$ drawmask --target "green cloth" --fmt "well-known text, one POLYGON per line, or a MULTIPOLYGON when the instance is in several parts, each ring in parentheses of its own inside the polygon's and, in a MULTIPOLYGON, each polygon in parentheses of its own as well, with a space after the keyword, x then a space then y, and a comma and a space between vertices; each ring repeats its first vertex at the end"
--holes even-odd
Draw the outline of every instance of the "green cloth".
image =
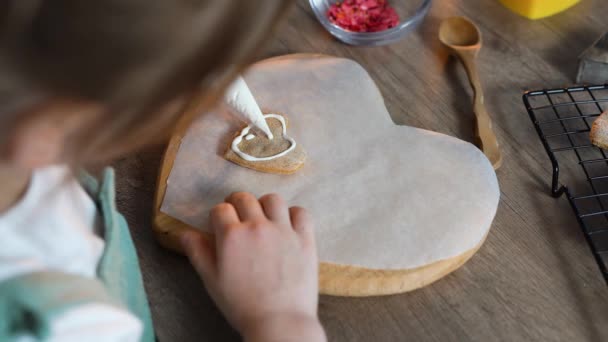
POLYGON ((117 301, 110 297, 102 282, 98 280, 59 272, 36 272, 12 278, 0 283, 0 341, 9 341, 18 335, 30 334, 41 340, 48 338, 50 333, 50 321, 55 317, 76 306, 93 302, 107 304, 117 307, 122 307, 117 301))
POLYGON ((22 334, 30 334, 41 340, 47 339, 50 333, 49 329, 52 319, 72 308, 89 303, 102 303, 126 309, 139 318, 144 328, 141 342, 154 341, 154 332, 149 308, 142 279, 136 252, 125 219, 115 208, 114 173, 112 169, 105 169, 101 184, 89 175, 83 174, 80 178, 84 187, 96 202, 104 227, 105 249, 97 270, 98 278, 94 279, 58 272, 39 272, 22 275, 0 282, 0 342, 9 341, 22 334))

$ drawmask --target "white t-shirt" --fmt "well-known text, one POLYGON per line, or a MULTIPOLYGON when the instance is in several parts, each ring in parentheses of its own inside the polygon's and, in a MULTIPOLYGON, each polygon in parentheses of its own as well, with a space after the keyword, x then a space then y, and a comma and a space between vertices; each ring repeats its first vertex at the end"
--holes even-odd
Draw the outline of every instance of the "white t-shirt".
MULTIPOLYGON (((22 199, 13 207, 0 215, 0 236, 2 236, 2 248, 0 248, 0 282, 9 278, 37 271, 58 271, 92 278, 96 277, 96 271, 105 246, 103 238, 96 234, 94 228, 98 217, 95 203, 74 178, 66 166, 55 166, 34 171, 28 188, 22 199)), ((52 321, 50 325, 51 341, 138 341, 143 331, 142 323, 132 313, 102 303, 85 305, 69 310, 52 321)), ((24 335, 18 341, 30 341, 35 340, 34 336, 24 335)))

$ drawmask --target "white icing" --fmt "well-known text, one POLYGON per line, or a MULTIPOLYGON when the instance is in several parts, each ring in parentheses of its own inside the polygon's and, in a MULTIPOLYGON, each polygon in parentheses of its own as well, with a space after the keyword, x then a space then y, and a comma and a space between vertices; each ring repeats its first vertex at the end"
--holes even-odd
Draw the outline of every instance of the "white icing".
POLYGON ((265 119, 269 118, 273 118, 279 120, 282 126, 282 134, 284 138, 290 142, 290 147, 284 151, 274 155, 266 157, 255 157, 241 151, 238 146, 242 141, 243 137, 248 140, 248 137, 252 134, 249 134, 251 126, 245 127, 238 136, 234 139, 232 143, 231 148, 239 157, 248 161, 266 161, 281 157, 289 153, 296 147, 296 143, 294 139, 286 135, 286 125, 285 121, 283 117, 277 114, 268 114, 263 116, 265 119))
POLYGON ((264 118, 263 114, 254 97, 243 78, 239 76, 228 88, 224 96, 225 102, 239 114, 244 117, 248 123, 262 131, 268 138, 272 140, 273 136, 264 118))
POLYGON ((249 135, 245 136, 245 138, 247 141, 251 140, 255 138, 255 135, 251 134, 247 134, 249 135))

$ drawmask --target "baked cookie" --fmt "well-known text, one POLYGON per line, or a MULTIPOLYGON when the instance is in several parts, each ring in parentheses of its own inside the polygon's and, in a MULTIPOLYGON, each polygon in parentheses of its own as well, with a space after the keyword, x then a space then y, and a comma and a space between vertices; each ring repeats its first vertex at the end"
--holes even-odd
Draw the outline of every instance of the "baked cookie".
POLYGON ((605 111, 594 121, 591 130, 590 135, 590 139, 593 144, 603 149, 608 149, 608 111, 605 111))
POLYGON ((306 159, 306 154, 303 148, 292 138, 287 135, 287 121, 282 115, 276 114, 268 114, 264 116, 269 127, 274 137, 271 141, 265 135, 253 133, 250 126, 246 127, 238 133, 225 152, 224 158, 238 165, 258 171, 279 174, 292 174, 302 167, 306 159))

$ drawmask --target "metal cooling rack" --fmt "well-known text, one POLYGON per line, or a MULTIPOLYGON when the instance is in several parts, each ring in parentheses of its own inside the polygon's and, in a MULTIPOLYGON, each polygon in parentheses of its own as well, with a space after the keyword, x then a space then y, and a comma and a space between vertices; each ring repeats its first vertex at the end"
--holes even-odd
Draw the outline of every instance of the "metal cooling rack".
POLYGON ((604 110, 608 110, 608 85, 576 87, 525 92, 523 100, 532 121, 553 166, 552 187, 552 195, 557 198, 566 193, 567 197, 604 279, 608 285, 608 271, 606 266, 608 259, 608 152, 591 144, 589 134, 592 123, 604 110), (560 166, 562 166, 563 175, 560 182, 560 166))

